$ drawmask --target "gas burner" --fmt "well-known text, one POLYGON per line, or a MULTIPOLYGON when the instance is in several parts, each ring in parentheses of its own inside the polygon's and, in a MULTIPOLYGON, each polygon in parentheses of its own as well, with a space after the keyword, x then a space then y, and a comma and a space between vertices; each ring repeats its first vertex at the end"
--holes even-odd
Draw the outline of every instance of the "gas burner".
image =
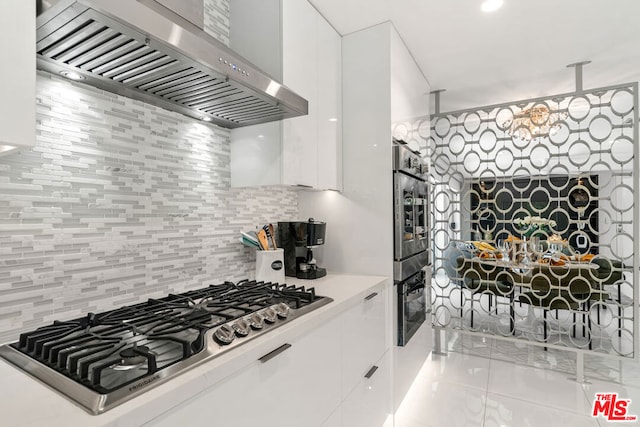
POLYGON ((135 346, 124 349, 118 353, 121 359, 119 363, 112 368, 115 370, 129 370, 147 366, 147 362, 148 358, 144 354, 149 352, 149 348, 145 346, 135 347, 135 346))
POLYGON ((189 308, 195 312, 201 311, 202 312, 208 312, 210 311, 207 305, 207 301, 205 300, 200 300, 202 301, 196 303, 191 306, 189 308))
POLYGON ((314 289, 253 281, 243 281, 236 284, 228 282, 140 303, 67 321, 56 321, 52 324, 21 334, 18 342, 0 347, 0 355, 86 407, 92 413, 100 413, 201 362, 215 357, 295 319, 300 316, 331 301, 329 298, 316 296, 314 289), (59 375, 53 377, 46 369, 55 370, 59 375))

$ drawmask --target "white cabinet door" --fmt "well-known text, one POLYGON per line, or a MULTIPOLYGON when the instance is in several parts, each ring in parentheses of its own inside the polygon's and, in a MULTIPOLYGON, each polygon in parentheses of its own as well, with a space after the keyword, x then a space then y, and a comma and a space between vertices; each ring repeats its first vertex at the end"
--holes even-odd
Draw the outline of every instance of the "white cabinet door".
POLYGON ((318 14, 317 34, 318 80, 317 116, 318 124, 317 146, 318 158, 318 188, 323 189, 342 190, 342 184, 342 79, 341 37, 322 16, 318 14))
POLYGON ((231 46, 252 61, 276 73, 275 77, 308 101, 309 105, 308 115, 284 120, 276 127, 272 123, 231 130, 231 185, 235 187, 280 184, 297 185, 318 189, 342 190, 342 69, 341 37, 306 0, 280 0, 278 14, 273 14, 274 0, 239 0, 231 3, 231 46))
POLYGON ((2 64, 0 68, 0 92, 3 96, 0 100, 0 115, 1 119, 0 134, 0 152, 6 150, 8 146, 33 146, 35 142, 35 131, 36 121, 35 117, 36 67, 35 42, 36 13, 34 1, 14 0, 2 0, 0 4, 0 51, 3 55, 2 64))
POLYGON ((387 297, 387 291, 382 285, 371 289, 367 296, 357 305, 348 310, 342 317, 343 321, 342 341, 343 351, 343 377, 342 384, 343 396, 347 396, 360 381, 371 367, 382 355, 388 347, 387 297))
POLYGON ((282 345, 291 344, 288 348, 275 345, 273 349, 284 350, 265 362, 257 361, 231 377, 176 408, 158 417, 149 425, 170 427, 181 426, 207 426, 244 427, 251 426, 306 427, 321 426, 340 405, 340 354, 336 349, 339 344, 340 322, 336 318, 297 340, 282 345))
POLYGON ((231 171, 231 187, 244 187, 260 185, 278 185, 282 183, 281 144, 282 122, 271 122, 252 126, 236 128, 231 130, 231 143, 230 147, 231 153, 230 165, 231 171))
POLYGON ((308 101, 309 105, 309 115, 284 120, 283 126, 283 180, 285 184, 317 187, 317 115, 318 111, 317 94, 318 89, 317 84, 317 12, 307 1, 295 0, 282 0, 283 69, 283 83, 308 101))
POLYGON ((371 368, 378 368, 374 370, 370 369, 370 377, 362 380, 344 401, 342 407, 343 427, 382 427, 392 412, 391 390, 390 351, 387 351, 371 368))

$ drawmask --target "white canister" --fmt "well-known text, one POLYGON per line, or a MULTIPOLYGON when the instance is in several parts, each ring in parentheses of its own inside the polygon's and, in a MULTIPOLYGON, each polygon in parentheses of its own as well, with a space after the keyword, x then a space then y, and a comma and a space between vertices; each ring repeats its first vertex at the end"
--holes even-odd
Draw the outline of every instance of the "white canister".
POLYGON ((285 280, 284 257, 284 249, 276 249, 274 250, 256 251, 256 280, 260 281, 284 284, 285 280))

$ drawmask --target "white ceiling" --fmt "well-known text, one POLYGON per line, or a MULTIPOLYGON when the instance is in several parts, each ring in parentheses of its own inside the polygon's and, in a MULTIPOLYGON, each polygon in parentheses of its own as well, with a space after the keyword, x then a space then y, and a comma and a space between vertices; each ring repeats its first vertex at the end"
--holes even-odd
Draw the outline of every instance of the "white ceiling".
POLYGON ((490 14, 480 11, 481 0, 309 0, 343 36, 385 21, 392 21, 433 89, 446 89, 441 98, 441 111, 448 111, 573 91, 575 87, 574 70, 566 68, 567 64, 588 60, 593 62, 584 67, 584 88, 592 88, 640 80, 640 0, 607 1, 603 0, 505 0, 502 8, 490 14))

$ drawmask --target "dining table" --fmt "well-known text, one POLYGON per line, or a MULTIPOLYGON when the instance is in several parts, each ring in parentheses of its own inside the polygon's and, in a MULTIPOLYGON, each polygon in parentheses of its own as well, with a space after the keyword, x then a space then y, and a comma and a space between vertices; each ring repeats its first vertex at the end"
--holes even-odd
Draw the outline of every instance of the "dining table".
MULTIPOLYGON (((483 270, 489 272, 498 269, 509 272, 512 279, 512 286, 519 288, 518 293, 531 289, 530 281, 533 276, 537 274, 545 274, 544 272, 547 268, 551 268, 557 271, 567 270, 568 273, 576 270, 591 271, 595 271, 599 269, 599 265, 588 261, 567 260, 548 262, 530 261, 525 263, 503 259, 498 251, 493 253, 484 251, 481 256, 475 256, 470 259, 471 263, 475 263, 483 270)), ((520 321, 516 321, 514 306, 516 299, 512 297, 511 301, 510 318, 510 329, 515 336, 517 330, 523 333, 530 333, 534 335, 543 335, 540 331, 543 321, 537 318, 535 314, 534 306, 529 304, 526 316, 520 321)), ((567 290, 567 285, 551 285, 551 287, 559 290, 567 290)), ((594 288, 592 293, 606 293, 606 291, 594 288)))

